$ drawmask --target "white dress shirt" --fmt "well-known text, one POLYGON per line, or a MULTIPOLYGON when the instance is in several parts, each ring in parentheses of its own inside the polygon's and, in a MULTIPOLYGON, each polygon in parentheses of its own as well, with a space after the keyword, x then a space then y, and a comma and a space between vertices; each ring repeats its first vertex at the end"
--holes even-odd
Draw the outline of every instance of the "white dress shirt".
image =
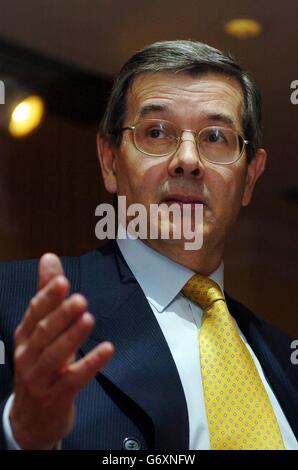
MULTIPOLYGON (((202 319, 202 309, 179 292, 194 272, 160 254, 146 245, 139 239, 128 238, 124 239, 117 239, 118 245, 128 265, 144 293, 157 320, 170 350, 177 368, 186 398, 189 421, 189 450, 210 450, 210 444, 207 418, 205 408, 199 356, 198 335, 202 319)), ((286 450, 298 450, 298 443, 277 400, 266 379, 258 360, 235 322, 238 331, 253 359, 267 392, 275 413, 282 435, 286 450)), ((9 415, 13 398, 12 394, 6 405, 3 416, 3 427, 9 449, 20 449, 14 438, 9 421, 9 415)), ((223 292, 223 262, 209 277, 219 284, 223 292)))

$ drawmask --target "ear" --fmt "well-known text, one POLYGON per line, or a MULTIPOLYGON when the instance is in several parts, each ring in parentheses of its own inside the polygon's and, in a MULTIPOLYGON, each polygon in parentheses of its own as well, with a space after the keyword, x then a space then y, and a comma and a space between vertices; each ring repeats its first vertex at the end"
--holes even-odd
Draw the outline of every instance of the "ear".
POLYGON ((256 152, 254 157, 247 167, 247 170, 245 187, 242 199, 242 206, 247 206, 251 201, 255 185, 259 177, 261 176, 265 169, 267 156, 265 149, 259 148, 256 152))
POLYGON ((110 193, 117 193, 117 182, 115 168, 115 160, 117 156, 115 152, 115 148, 111 142, 107 138, 97 133, 97 146, 98 158, 100 165, 103 179, 106 190, 110 193))

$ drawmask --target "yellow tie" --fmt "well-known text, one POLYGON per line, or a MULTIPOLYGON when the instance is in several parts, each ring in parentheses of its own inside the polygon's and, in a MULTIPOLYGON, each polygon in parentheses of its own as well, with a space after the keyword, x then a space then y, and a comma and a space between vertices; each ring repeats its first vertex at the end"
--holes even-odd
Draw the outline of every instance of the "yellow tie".
POLYGON ((216 282, 204 276, 196 274, 187 282, 182 291, 186 297, 199 304, 203 310, 203 319, 199 335, 200 356, 204 396, 210 436, 211 450, 222 450, 241 449, 246 450, 285 449, 279 427, 271 404, 256 367, 247 348, 240 337, 226 304, 222 291, 216 282))

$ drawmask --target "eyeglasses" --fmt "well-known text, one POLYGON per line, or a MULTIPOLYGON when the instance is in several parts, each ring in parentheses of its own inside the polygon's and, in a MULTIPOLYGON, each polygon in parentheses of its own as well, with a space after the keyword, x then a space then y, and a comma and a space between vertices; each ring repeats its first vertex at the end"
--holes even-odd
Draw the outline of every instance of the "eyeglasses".
POLYGON ((222 165, 234 163, 239 160, 243 153, 245 147, 249 142, 242 135, 231 129, 223 127, 212 126, 204 128, 199 131, 184 129, 179 128, 172 123, 168 121, 156 119, 145 119, 132 126, 127 126, 120 129, 120 131, 132 130, 133 134, 133 142, 136 148, 145 155, 156 157, 170 156, 177 151, 182 141, 193 140, 189 136, 186 138, 181 136, 186 133, 190 134, 194 137, 197 150, 200 156, 209 162, 222 165))

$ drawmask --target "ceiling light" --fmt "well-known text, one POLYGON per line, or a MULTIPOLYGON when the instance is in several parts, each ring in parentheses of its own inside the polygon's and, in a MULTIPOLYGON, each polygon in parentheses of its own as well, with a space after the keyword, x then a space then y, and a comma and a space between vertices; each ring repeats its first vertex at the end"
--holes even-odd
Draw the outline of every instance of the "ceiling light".
POLYGON ((9 133, 14 137, 20 137, 24 136, 28 134, 38 127, 41 122, 44 112, 44 104, 42 99, 38 96, 32 95, 27 98, 16 105, 12 112, 8 126, 9 133))
POLYGON ((224 31, 229 35, 238 39, 246 39, 250 38, 257 37, 262 33, 262 27, 261 23, 255 20, 246 18, 240 18, 227 21, 224 26, 224 31))
POLYGON ((6 76, 7 77, 0 77, 2 82, 4 85, 4 104, 1 104, 0 111, 0 126, 3 131, 17 138, 26 136, 39 126, 42 121, 44 115, 45 107, 43 99, 39 96, 35 95, 32 91, 19 84, 16 80, 6 76))

